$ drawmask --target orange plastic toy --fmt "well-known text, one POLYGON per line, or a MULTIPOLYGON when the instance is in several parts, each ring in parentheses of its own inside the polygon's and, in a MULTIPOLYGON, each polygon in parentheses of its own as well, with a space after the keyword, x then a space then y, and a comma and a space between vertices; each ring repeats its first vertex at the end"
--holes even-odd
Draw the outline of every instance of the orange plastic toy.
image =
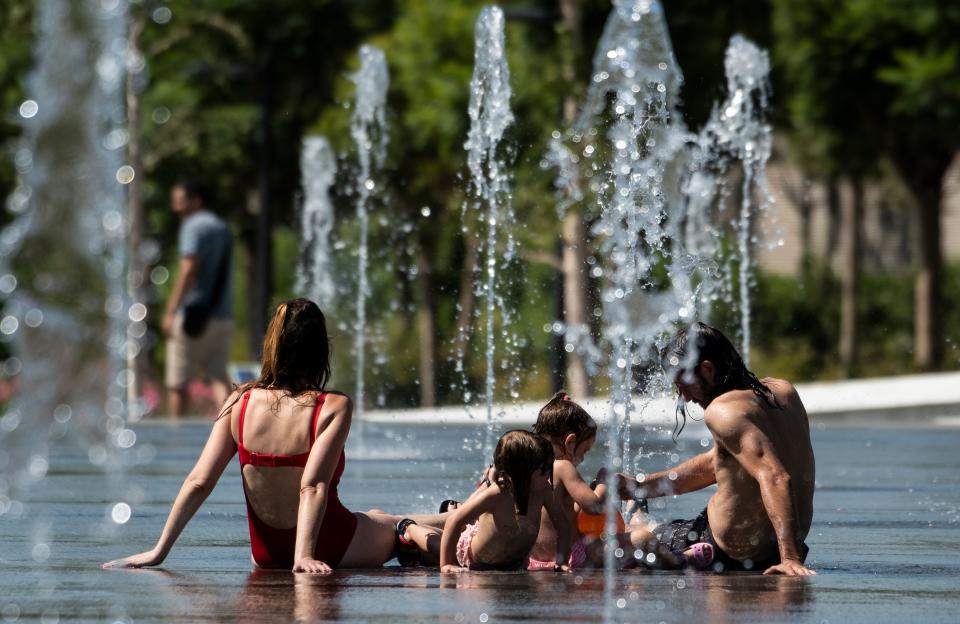
MULTIPOLYGON (((603 534, 605 530, 606 520, 606 514, 592 514, 582 511, 578 513, 577 523, 578 529, 581 534, 598 540, 603 534)), ((616 513, 614 518, 617 532, 621 533, 625 531, 625 524, 620 514, 616 513)))

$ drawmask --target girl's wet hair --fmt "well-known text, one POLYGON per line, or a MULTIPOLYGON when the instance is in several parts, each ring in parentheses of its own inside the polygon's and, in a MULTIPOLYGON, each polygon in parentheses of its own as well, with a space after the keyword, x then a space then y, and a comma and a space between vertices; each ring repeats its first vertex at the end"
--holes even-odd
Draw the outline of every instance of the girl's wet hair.
POLYGON ((524 430, 510 430, 500 437, 494 453, 494 464, 498 486, 505 491, 509 489, 513 494, 517 515, 526 515, 528 510, 531 477, 537 472, 543 472, 547 475, 551 475, 554 458, 553 448, 550 442, 543 437, 524 430))
MULTIPOLYGON (((726 336, 717 329, 702 322, 698 322, 692 328, 692 338, 686 327, 682 328, 662 353, 662 360, 672 362, 674 367, 688 363, 697 366, 706 361, 713 363, 715 371, 714 388, 717 395, 734 390, 750 390, 757 396, 761 398, 771 407, 780 408, 772 391, 752 372, 746 366, 740 354, 726 336), (691 339, 694 360, 690 359, 691 339)), ((681 403, 677 405, 677 426, 674 432, 674 440, 679 435, 685 424, 687 416, 685 405, 681 403)), ((676 373, 686 375, 694 371, 690 370, 676 373)))
POLYGON ((578 404, 571 400, 570 396, 561 390, 556 393, 540 411, 533 429, 534 433, 543 436, 556 443, 561 444, 566 436, 573 433, 578 444, 596 435, 597 431, 597 425, 593 418, 578 404))
MULTIPOLYGON (((322 391, 331 377, 330 356, 330 344, 323 313, 316 304, 306 299, 300 298, 287 301, 278 305, 266 331, 261 357, 261 373, 257 380, 244 384, 237 389, 237 399, 250 389, 260 388, 284 391, 294 397, 313 391, 322 391)), ((232 403, 221 412, 221 417, 230 410, 232 403)))

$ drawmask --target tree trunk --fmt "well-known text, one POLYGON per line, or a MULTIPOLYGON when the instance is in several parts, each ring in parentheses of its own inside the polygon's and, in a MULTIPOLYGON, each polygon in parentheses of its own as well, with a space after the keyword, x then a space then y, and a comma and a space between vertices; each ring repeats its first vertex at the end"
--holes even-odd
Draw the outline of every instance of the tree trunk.
POLYGON ((255 269, 255 307, 251 308, 250 339, 258 353, 260 348, 268 321, 268 312, 269 300, 272 295, 272 224, 270 204, 270 166, 273 148, 272 115, 273 109, 271 71, 268 61, 262 71, 261 82, 261 139, 258 181, 259 209, 257 217, 255 269))
POLYGON ((927 145, 922 149, 917 149, 912 146, 895 150, 899 157, 894 163, 903 179, 907 184, 915 200, 919 218, 919 265, 915 280, 914 353, 915 363, 919 369, 927 371, 936 369, 942 364, 943 350, 943 339, 941 322, 943 265, 941 231, 941 208, 944 178, 955 156, 955 151, 951 144, 943 145, 927 145))
MULTIPOLYGON (((128 142, 127 147, 128 162, 135 172, 134 178, 127 187, 128 218, 129 222, 127 286, 131 304, 146 304, 146 267, 143 261, 142 249, 145 233, 145 218, 143 196, 144 167, 141 144, 142 135, 140 94, 136 82, 139 74, 131 71, 127 74, 125 87, 126 93, 128 142)), ((143 414, 141 402, 143 380, 146 370, 143 346, 146 341, 141 341, 132 336, 127 337, 139 346, 127 349, 127 367, 131 377, 127 390, 127 407, 130 420, 136 422, 143 414)), ((140 54, 140 37, 145 26, 145 18, 141 16, 131 21, 129 33, 129 50, 135 54, 140 54)))
MULTIPOLYGON (((563 293, 557 300, 562 301, 563 321, 567 327, 590 335, 587 323, 586 303, 588 296, 588 282, 584 273, 587 243, 586 232, 581 215, 576 211, 575 206, 570 206, 563 222, 563 240, 561 258, 563 293)), ((562 70, 564 78, 569 84, 575 84, 578 66, 582 59, 582 23, 581 0, 558 0, 564 32, 567 43, 562 70)), ((590 390, 583 350, 578 345, 570 352, 561 351, 557 356, 566 358, 566 378, 568 390, 574 397, 585 398, 590 390)), ((563 102, 563 122, 569 127, 574 123, 577 113, 578 99, 576 93, 568 91, 563 102)))
POLYGON ((920 220, 920 264, 915 283, 915 362, 921 370, 934 370, 941 364, 943 354, 940 317, 941 312, 942 264, 940 211, 941 196, 940 185, 918 193, 920 220))
POLYGON ((821 275, 820 286, 820 297, 832 296, 829 291, 830 279, 833 272, 833 260, 838 246, 839 232, 841 228, 841 203, 838 177, 830 176, 826 183, 827 230, 827 243, 825 251, 825 269, 821 275))
MULTIPOLYGON (((564 321, 568 328, 572 328, 577 332, 584 332, 589 336, 589 327, 587 323, 587 288, 585 252, 586 230, 580 215, 571 211, 566 216, 563 223, 563 260, 565 317, 564 321)), ((587 376, 585 357, 582 349, 576 348, 567 355, 567 379, 569 392, 578 397, 586 397, 589 392, 589 381, 587 376)))
MULTIPOLYGON (((255 221, 252 225, 245 225, 241 234, 241 238, 245 253, 243 254, 244 262, 243 267, 245 278, 245 293, 246 297, 245 306, 246 315, 245 324, 248 329, 248 356, 250 360, 259 360, 262 341, 252 329, 258 302, 258 295, 256 287, 258 270, 257 265, 257 233, 255 221)), ((246 213, 257 215, 259 198, 256 190, 252 188, 247 191, 246 204, 246 213)))
POLYGON ((436 357, 436 322, 433 302, 432 247, 432 243, 429 239, 429 234, 424 232, 421 238, 417 258, 419 268, 417 281, 418 289, 418 315, 420 386, 420 407, 434 407, 436 403, 435 365, 436 357))
POLYGON ((831 176, 827 182, 828 237, 827 242, 826 257, 828 265, 832 260, 837 249, 839 240, 837 223, 842 221, 842 210, 840 192, 840 181, 835 177, 831 176))
POLYGON ((856 374, 858 351, 859 327, 859 295, 862 267, 862 252, 864 201, 863 180, 859 175, 851 179, 852 191, 852 199, 842 204, 842 235, 843 239, 842 252, 842 283, 840 341, 839 348, 841 365, 844 375, 848 377, 856 374))

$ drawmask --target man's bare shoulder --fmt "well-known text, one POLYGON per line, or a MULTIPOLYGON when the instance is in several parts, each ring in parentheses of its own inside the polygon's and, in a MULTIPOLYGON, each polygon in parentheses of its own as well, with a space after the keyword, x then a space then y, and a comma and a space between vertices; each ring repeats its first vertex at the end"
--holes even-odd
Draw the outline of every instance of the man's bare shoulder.
POLYGON ((704 411, 704 415, 706 420, 726 419, 740 417, 744 416, 752 410, 755 402, 754 400, 756 396, 752 390, 731 390, 715 398, 707 407, 704 411))
POLYGON ((704 411, 704 421, 708 428, 719 438, 725 438, 732 435, 737 435, 749 423, 754 423, 763 416, 765 409, 762 399, 751 389, 745 390, 735 390, 724 393, 712 401, 704 411))
POLYGON ((725 393, 711 402, 704 411, 704 423, 717 436, 724 437, 741 426, 747 420, 750 413, 754 408, 751 398, 752 393, 739 390, 725 393))
POLYGON ((795 386, 789 381, 782 379, 770 377, 765 377, 759 381, 769 388, 777 395, 797 396, 797 392, 795 386))

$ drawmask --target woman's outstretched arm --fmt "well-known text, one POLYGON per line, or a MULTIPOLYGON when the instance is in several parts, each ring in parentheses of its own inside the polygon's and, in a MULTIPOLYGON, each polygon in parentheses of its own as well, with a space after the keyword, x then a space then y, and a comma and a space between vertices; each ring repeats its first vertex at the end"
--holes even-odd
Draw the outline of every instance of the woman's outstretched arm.
POLYGON ((320 431, 312 448, 302 476, 301 483, 293 572, 326 573, 331 571, 330 566, 314 558, 318 534, 326 510, 329 486, 348 436, 352 417, 352 403, 348 397, 341 395, 329 395, 321 415, 320 431))
MULTIPOLYGON (((197 510, 212 491, 237 449, 231 430, 231 417, 227 415, 216 420, 210 435, 196 464, 186 478, 174 502, 159 539, 152 550, 102 564, 102 568, 134 568, 156 566, 163 562, 182 531, 197 510)), ((226 400, 228 405, 232 397, 226 400)))

